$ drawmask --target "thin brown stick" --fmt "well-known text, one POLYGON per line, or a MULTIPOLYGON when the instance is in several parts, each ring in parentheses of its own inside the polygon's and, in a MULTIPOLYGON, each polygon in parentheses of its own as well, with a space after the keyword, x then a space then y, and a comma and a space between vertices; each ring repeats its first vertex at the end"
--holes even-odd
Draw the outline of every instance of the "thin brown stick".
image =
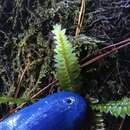
POLYGON ((118 130, 122 130, 125 120, 126 117, 123 119, 122 120, 118 130))
POLYGON ((18 86, 16 87, 15 98, 17 98, 19 94, 20 89, 22 81, 23 81, 23 78, 26 73, 29 69, 29 67, 30 67, 32 63, 31 62, 31 54, 29 53, 27 57, 27 64, 24 69, 21 75, 20 74, 20 78, 18 80, 18 86))
POLYGON ((33 99, 37 97, 45 91, 43 90, 45 90, 54 85, 59 82, 57 81, 59 80, 55 80, 53 81, 45 87, 39 91, 34 95, 30 98, 33 99))
POLYGON ((125 43, 130 42, 130 38, 126 39, 122 41, 115 44, 109 45, 99 50, 99 51, 87 56, 82 59, 81 59, 80 63, 82 63, 87 60, 88 60, 93 57, 95 57, 99 55, 102 55, 100 54, 105 52, 103 51, 107 51, 110 50, 115 47, 119 46, 123 44, 127 44, 125 43))
MULTIPOLYGON (((80 25, 80 31, 84 20, 85 12, 85 0, 83 0, 83 8, 81 20, 80 25)), ((79 31, 79 33, 80 33, 80 32, 79 31)))
POLYGON ((31 63, 29 62, 28 62, 20 77, 20 80, 19 78, 17 89, 16 87, 15 97, 19 97, 18 96, 20 89, 21 84, 24 76, 27 71, 29 68, 31 63))
POLYGON ((129 45, 130 43, 130 42, 127 43, 122 45, 118 47, 114 48, 109 51, 97 56, 94 58, 84 63, 80 66, 82 68, 95 62, 103 58, 108 55, 109 55, 114 52, 116 52, 116 51, 129 45))
POLYGON ((80 32, 84 18, 85 10, 85 0, 81 0, 81 6, 79 14, 78 23, 76 30, 75 36, 78 36, 80 32))

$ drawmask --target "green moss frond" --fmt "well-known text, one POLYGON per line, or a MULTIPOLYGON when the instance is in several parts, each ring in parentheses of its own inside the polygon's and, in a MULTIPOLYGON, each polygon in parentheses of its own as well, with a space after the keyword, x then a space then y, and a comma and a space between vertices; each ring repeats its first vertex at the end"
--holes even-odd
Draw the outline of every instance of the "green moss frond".
POLYGON ((59 81, 61 88, 65 90, 69 90, 73 91, 77 90, 78 86, 77 85, 77 80, 79 76, 80 72, 80 68, 78 62, 78 60, 75 53, 74 54, 74 49, 73 49, 71 44, 68 40, 66 35, 65 34, 66 30, 65 29, 61 29, 61 25, 58 25, 58 24, 54 26, 54 30, 51 32, 53 32, 55 36, 54 37, 56 46, 54 52, 55 50, 55 54, 56 53, 54 57, 55 58, 56 76, 56 77, 59 81))
POLYGON ((123 100, 116 101, 112 101, 108 103, 104 104, 100 104, 92 106, 92 108, 101 111, 99 112, 110 113, 112 115, 117 116, 115 117, 119 117, 119 116, 123 118, 127 115, 130 116, 130 99, 126 97, 126 98, 121 99, 123 100))
POLYGON ((0 104, 3 103, 11 103, 19 105, 24 102, 34 102, 36 100, 31 99, 19 98, 15 98, 7 96, 0 96, 0 104))

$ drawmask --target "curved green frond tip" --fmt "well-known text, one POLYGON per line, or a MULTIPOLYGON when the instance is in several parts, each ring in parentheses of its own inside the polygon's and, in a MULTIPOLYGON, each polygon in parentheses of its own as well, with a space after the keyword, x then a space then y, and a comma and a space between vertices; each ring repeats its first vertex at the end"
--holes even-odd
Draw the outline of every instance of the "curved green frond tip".
POLYGON ((65 34, 66 30, 61 28, 61 25, 56 24, 53 28, 54 28, 52 32, 54 34, 54 38, 56 46, 54 50, 55 52, 55 57, 54 55, 56 71, 56 76, 57 80, 59 80, 60 87, 64 90, 77 91, 79 91, 78 80, 80 73, 80 67, 78 63, 78 60, 75 53, 74 54, 74 49, 72 48, 72 44, 68 41, 67 36, 65 34))
POLYGON ((112 115, 114 115, 116 117, 120 117, 124 118, 126 115, 130 116, 130 99, 126 97, 118 101, 112 101, 108 103, 104 104, 92 105, 92 108, 96 110, 99 110, 100 112, 109 113, 112 115))

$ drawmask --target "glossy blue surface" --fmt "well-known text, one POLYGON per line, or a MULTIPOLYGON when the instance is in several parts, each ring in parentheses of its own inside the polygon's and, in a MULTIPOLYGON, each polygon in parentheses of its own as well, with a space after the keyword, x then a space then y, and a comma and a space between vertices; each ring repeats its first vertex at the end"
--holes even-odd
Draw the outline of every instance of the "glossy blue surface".
POLYGON ((79 130, 79 126, 85 121, 86 113, 86 107, 87 109, 86 103, 83 98, 76 94, 71 92, 59 92, 49 96, 48 96, 33 104, 23 109, 9 117, 0 123, 0 130, 79 130))

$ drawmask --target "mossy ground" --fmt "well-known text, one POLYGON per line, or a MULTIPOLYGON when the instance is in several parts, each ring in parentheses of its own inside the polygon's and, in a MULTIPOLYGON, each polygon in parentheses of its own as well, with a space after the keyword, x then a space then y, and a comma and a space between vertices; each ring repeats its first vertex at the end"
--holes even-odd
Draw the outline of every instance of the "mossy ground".
MULTIPOLYGON (((129 15, 130 5, 127 0, 122 1, 120 0, 112 1, 114 0, 86 0, 85 12, 84 21, 81 30, 81 34, 79 38, 75 38, 75 32, 77 25, 80 8, 80 0, 10 0, 1 0, 0 3, 0 94, 13 97, 17 97, 28 98, 33 95, 45 86, 50 83, 55 79, 54 62, 53 58, 54 52, 53 36, 51 32, 52 28, 54 24, 59 23, 65 28, 67 29, 67 34, 72 42, 80 61, 84 56, 91 54, 97 50, 109 44, 112 44, 119 41, 129 37, 130 35, 130 31, 129 15)), ((130 73, 129 75, 130 65, 129 61, 130 55, 130 48, 128 47, 115 54, 113 54, 104 59, 101 60, 90 66, 85 67, 81 72, 82 78, 83 90, 83 94, 98 98, 101 102, 105 102, 111 100, 117 99, 127 95, 129 95, 130 86, 130 73)), ((1 115, 5 115, 9 110, 16 106, 11 104, 5 105, 4 104, 0 106, 1 115)), ((45 91, 43 95, 54 91, 56 88, 52 88, 45 91)), ((110 116, 107 123, 111 130, 115 130, 116 124, 112 128, 109 122, 110 116)), ((113 117, 113 121, 117 122, 117 120, 113 117)))

